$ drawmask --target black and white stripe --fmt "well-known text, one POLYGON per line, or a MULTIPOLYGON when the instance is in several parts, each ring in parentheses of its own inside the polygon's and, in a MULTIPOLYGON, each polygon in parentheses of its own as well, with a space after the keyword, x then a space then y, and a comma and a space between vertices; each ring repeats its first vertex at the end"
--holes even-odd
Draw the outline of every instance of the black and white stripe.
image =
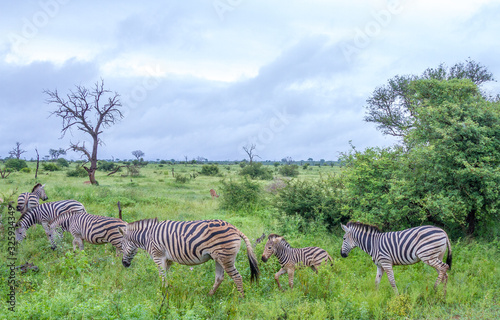
POLYGON ((33 188, 31 192, 28 192, 20 194, 17 200, 17 211, 20 211, 22 215, 24 213, 31 208, 35 207, 39 205, 40 199, 44 201, 48 199, 44 189, 44 185, 37 183, 33 188))
POLYGON ((39 206, 32 208, 21 215, 15 226, 17 228, 15 231, 17 241, 22 241, 26 236, 27 229, 36 224, 41 224, 48 237, 49 231, 49 222, 59 215, 68 212, 86 212, 85 207, 80 202, 73 200, 63 200, 61 201, 49 202, 41 204, 39 206))
POLYGON ((119 227, 125 227, 127 224, 120 219, 116 218, 102 216, 92 215, 85 212, 77 213, 68 212, 55 217, 49 224, 49 238, 52 244, 52 248, 55 249, 58 241, 62 236, 62 232, 66 231, 70 232, 74 238, 73 243, 73 251, 78 246, 80 250, 84 249, 83 241, 93 244, 111 243, 116 249, 118 255, 121 251, 121 245, 122 235, 118 230, 119 227))
POLYGON ((134 256, 139 248, 146 250, 157 265, 164 284, 166 273, 174 262, 185 265, 196 265, 204 263, 211 259, 215 260, 216 269, 215 282, 213 287, 209 294, 214 294, 224 277, 224 270, 233 279, 239 292, 244 296, 242 278, 235 266, 235 260, 241 244, 241 239, 245 241, 251 272, 251 280, 257 279, 259 274, 257 261, 250 242, 248 238, 234 226, 222 220, 180 221, 159 221, 155 218, 137 221, 130 223, 124 228, 119 228, 123 235, 122 243, 123 257, 122 262, 125 267, 129 267, 134 256))
POLYGON ((290 245, 284 238, 276 234, 269 234, 262 257, 262 261, 265 262, 274 254, 277 258, 282 268, 275 274, 275 279, 280 289, 282 288, 278 278, 283 274, 288 273, 290 288, 293 288, 293 282, 296 265, 298 264, 310 267, 317 273, 317 268, 322 264, 327 262, 328 260, 333 261, 331 257, 324 249, 317 247, 293 248, 290 245))
POLYGON ((444 285, 444 292, 446 295, 446 285, 448 277, 447 272, 451 267, 452 259, 451 245, 448 237, 445 231, 435 226, 422 226, 394 232, 381 232, 377 227, 356 222, 350 222, 346 225, 341 225, 345 233, 341 251, 341 257, 347 257, 349 253, 354 247, 358 247, 370 255, 377 266, 376 284, 377 288, 384 272, 386 272, 392 287, 397 294, 398 292, 396 285, 392 265, 409 265, 421 261, 435 268, 438 273, 438 277, 433 288, 436 288, 441 281, 444 285), (445 264, 442 260, 446 251, 448 248, 448 256, 445 264))

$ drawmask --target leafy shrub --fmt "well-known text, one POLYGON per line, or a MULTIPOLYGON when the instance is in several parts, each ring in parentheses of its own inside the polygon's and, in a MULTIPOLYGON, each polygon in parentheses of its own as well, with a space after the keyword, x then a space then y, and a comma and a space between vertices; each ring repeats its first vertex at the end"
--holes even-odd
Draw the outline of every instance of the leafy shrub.
POLYGON ((26 168, 28 167, 26 161, 21 159, 18 159, 12 158, 5 161, 5 168, 10 169, 17 171, 19 171, 24 168, 26 168))
POLYGON ((220 189, 223 196, 220 199, 220 204, 221 208, 235 211, 258 207, 262 202, 262 188, 259 183, 253 181, 244 176, 242 180, 238 181, 233 180, 225 181, 221 181, 221 187, 220 189))
POLYGON ((22 168, 20 171, 20 172, 25 173, 30 173, 31 171, 31 169, 27 167, 26 168, 22 168))
POLYGON ((280 167, 278 172, 282 175, 288 177, 297 177, 299 174, 298 165, 294 164, 288 165, 288 164, 280 167))
POLYGON ((87 171, 82 167, 78 167, 74 170, 70 170, 66 172, 67 177, 87 177, 88 175, 87 171))
POLYGON ((207 164, 202 166, 202 169, 200 173, 203 175, 212 176, 216 176, 218 173, 219 175, 219 169, 218 165, 214 164, 209 165, 207 164))
POLYGON ((98 169, 104 171, 110 171, 114 170, 116 166, 115 163, 106 161, 99 161, 98 169))
POLYGON ((67 160, 63 158, 58 158, 56 162, 59 167, 67 167, 65 168, 69 167, 69 162, 67 160))
POLYGON ((273 175, 271 170, 267 168, 264 167, 262 163, 258 162, 253 162, 252 164, 244 166, 240 172, 240 175, 246 176, 250 176, 253 179, 269 180, 273 178, 273 175))
POLYGON ((42 163, 42 169, 45 171, 57 171, 61 169, 55 164, 53 163, 42 163))
POLYGON ((175 181, 179 183, 187 183, 189 179, 190 178, 186 175, 180 174, 176 174, 175 177, 175 181))
MULTIPOLYGON (((305 223, 315 222, 324 223, 328 228, 332 228, 340 222, 344 222, 349 219, 341 214, 341 208, 342 202, 341 198, 342 188, 342 182, 341 177, 331 176, 326 179, 321 179, 314 182, 295 180, 287 181, 284 188, 280 188, 273 204, 278 210, 288 216, 299 216, 303 218, 305 223)), ((299 226, 302 231, 304 226, 299 226)))

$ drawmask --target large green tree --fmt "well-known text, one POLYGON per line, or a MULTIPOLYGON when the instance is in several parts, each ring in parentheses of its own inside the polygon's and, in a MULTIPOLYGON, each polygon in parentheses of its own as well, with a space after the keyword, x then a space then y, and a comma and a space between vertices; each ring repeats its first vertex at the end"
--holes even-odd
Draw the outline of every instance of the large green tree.
POLYGON ((347 167, 345 171, 345 208, 353 218, 395 229, 427 223, 463 230, 465 234, 471 235, 476 232, 478 223, 497 223, 499 217, 497 208, 500 204, 500 103, 491 101, 482 96, 477 84, 469 80, 415 80, 407 86, 414 92, 409 102, 412 106, 414 120, 411 128, 404 137, 406 148, 395 147, 386 149, 373 148, 360 152, 354 150, 342 157, 347 167))
POLYGON ((372 94, 367 100, 365 121, 375 123, 380 131, 384 134, 404 138, 415 125, 415 106, 413 97, 416 94, 415 89, 411 84, 417 80, 427 80, 432 79, 437 80, 468 79, 478 86, 485 82, 494 80, 491 72, 484 66, 470 59, 448 67, 442 63, 436 68, 428 68, 420 75, 398 75, 388 80, 387 84, 376 88, 372 94))

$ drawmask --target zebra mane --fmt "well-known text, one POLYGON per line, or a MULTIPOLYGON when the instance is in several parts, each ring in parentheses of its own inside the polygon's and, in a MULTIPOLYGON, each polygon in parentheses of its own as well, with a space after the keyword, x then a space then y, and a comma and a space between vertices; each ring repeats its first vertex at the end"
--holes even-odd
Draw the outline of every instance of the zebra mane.
POLYGON ((291 245, 281 236, 277 234, 271 234, 268 236, 268 240, 272 240, 276 238, 281 238, 281 242, 280 243, 284 245, 286 247, 292 248, 291 247, 291 245))
POLYGON ((130 231, 142 230, 141 229, 152 227, 150 226, 158 224, 158 219, 156 218, 153 218, 149 219, 145 219, 132 222, 128 223, 127 226, 127 232, 130 231))
POLYGON ((41 183, 37 183, 33 188, 31 192, 32 193, 34 193, 37 188, 42 186, 42 184, 41 183))
POLYGON ((349 221, 346 226, 349 227, 354 227, 360 229, 362 229, 367 232, 369 231, 373 233, 380 233, 382 232, 377 226, 368 224, 362 223, 358 221, 354 222, 355 221, 349 221))

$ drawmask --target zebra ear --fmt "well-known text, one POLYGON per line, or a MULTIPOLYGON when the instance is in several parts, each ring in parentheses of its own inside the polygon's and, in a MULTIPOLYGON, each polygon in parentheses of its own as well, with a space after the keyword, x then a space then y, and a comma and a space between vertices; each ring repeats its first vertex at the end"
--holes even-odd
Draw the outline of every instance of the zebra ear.
POLYGON ((43 188, 45 185, 44 183, 41 187, 43 188))
POLYGON ((342 224, 341 225, 342 228, 346 233, 350 231, 350 228, 342 224))

